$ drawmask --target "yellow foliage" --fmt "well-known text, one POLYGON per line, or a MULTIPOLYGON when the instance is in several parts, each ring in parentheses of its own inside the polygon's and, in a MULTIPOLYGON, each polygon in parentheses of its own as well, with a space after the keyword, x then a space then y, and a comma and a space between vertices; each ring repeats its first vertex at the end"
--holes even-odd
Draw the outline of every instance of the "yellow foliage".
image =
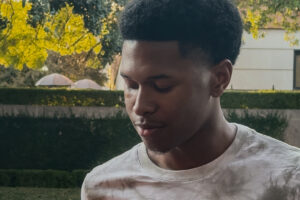
POLYGON ((115 88, 115 86, 112 72, 112 68, 113 67, 109 66, 105 68, 107 68, 107 76, 108 80, 107 81, 104 85, 111 90, 114 90, 115 88))
POLYGON ((89 67, 96 68, 99 66, 101 66, 101 63, 99 59, 95 56, 91 58, 87 61, 87 64, 89 67))
POLYGON ((117 75, 118 73, 121 60, 121 57, 122 56, 118 55, 117 56, 116 55, 112 64, 106 67, 107 71, 107 76, 108 80, 107 81, 104 85, 109 88, 111 89, 109 90, 115 90, 116 88, 116 83, 117 75))
POLYGON ((284 36, 284 40, 289 42, 289 44, 291 47, 295 46, 299 46, 299 39, 297 38, 296 37, 294 33, 285 32, 284 36))
MULTIPOLYGON (((84 27, 83 17, 80 15, 72 13, 74 7, 67 5, 54 15, 47 14, 46 19, 46 23, 42 26, 34 28, 27 24, 28 15, 27 14, 31 7, 31 3, 26 3, 24 8, 21 1, 13 0, 3 1, 1 5, 1 15, 8 18, 11 23, 0 33, 0 64, 7 66, 12 65, 21 70, 24 64, 31 68, 38 68, 42 67, 48 55, 47 50, 58 52, 62 55, 69 55, 76 53, 86 52, 92 50, 97 54, 99 53, 104 54, 100 41, 100 40, 104 35, 109 34, 108 26, 115 20, 114 15, 118 8, 120 9, 117 4, 112 4, 112 11, 107 19, 102 20, 103 23, 101 32, 99 36, 95 36, 84 27)), ((93 60, 89 62, 92 66, 99 64, 93 60)))
POLYGON ((247 12, 247 14, 244 20, 251 23, 250 31, 252 34, 253 38, 258 39, 259 37, 259 29, 258 22, 260 21, 261 17, 259 14, 255 13, 248 9, 247 12))
MULTIPOLYGON (((48 30, 45 34, 44 38, 45 44, 45 48, 58 52, 62 55, 69 55, 75 52, 80 53, 83 51, 88 51, 98 43, 95 36, 88 32, 84 25, 83 17, 79 15, 72 13, 73 7, 66 5, 66 7, 62 8, 57 14, 53 16, 49 15, 48 18, 49 21, 45 24, 45 28, 48 30)), ((99 47, 101 49, 99 45, 97 51, 99 51, 99 47)))
POLYGON ((103 52, 102 48, 102 44, 101 43, 97 43, 97 46, 92 50, 97 54, 102 50, 103 52))
POLYGON ((36 38, 38 30, 33 28, 26 23, 28 18, 27 13, 31 8, 31 4, 27 4, 23 9, 22 2, 16 2, 12 1, 11 4, 7 3, 3 3, 1 7, 1 12, 2 16, 7 17, 11 24, 8 25, 7 28, 2 31, 0 35, 0 64, 7 66, 12 65, 19 69, 22 69, 24 63, 29 67, 34 68, 38 65, 42 65, 42 62, 47 58, 47 54, 46 49, 41 48, 37 39, 36 38))
POLYGON ((116 13, 121 10, 123 10, 123 7, 114 2, 112 2, 111 7, 111 11, 107 17, 108 18, 103 19, 102 22, 102 27, 101 34, 100 34, 102 39, 105 35, 109 34, 109 28, 111 24, 112 26, 112 24, 117 22, 116 13))

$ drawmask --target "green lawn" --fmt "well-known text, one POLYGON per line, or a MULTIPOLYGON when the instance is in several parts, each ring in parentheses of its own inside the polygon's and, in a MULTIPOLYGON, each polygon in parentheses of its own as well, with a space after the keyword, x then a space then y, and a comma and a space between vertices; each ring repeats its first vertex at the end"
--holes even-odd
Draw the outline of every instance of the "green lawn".
POLYGON ((39 188, 13 187, 0 187, 0 200, 80 200, 80 189, 78 188, 65 189, 47 188, 39 188))

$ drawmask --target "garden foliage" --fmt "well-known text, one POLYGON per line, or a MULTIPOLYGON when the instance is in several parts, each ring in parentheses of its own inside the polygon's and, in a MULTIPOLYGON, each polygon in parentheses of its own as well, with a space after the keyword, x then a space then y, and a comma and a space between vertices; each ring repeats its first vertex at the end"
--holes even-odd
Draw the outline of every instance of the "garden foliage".
MULTIPOLYGON (((0 104, 36 105, 63 106, 124 106, 124 99, 122 91, 106 91, 84 90, 57 89, 33 88, 31 89, 27 88, 0 88, 0 104)), ((229 90, 224 93, 221 98, 221 102, 222 108, 240 108, 245 109, 249 108, 268 109, 300 109, 300 92, 294 91, 231 91, 229 90)))
MULTIPOLYGON (((128 118, 119 115, 110 119, 104 119, 90 120, 79 118, 60 119, 17 117, 0 117, 0 126, 2 127, 0 131, 0 167, 0 186, 18 187, 46 187, 61 188, 80 187, 84 177, 88 171, 95 166, 106 161, 130 148, 140 141, 128 118), (85 169, 83 170, 74 170, 76 169, 85 169)), ((250 126, 260 132, 283 141, 283 133, 287 125, 287 121, 285 117, 277 113, 266 114, 266 116, 258 114, 252 115, 245 111, 241 116, 232 111, 228 113, 227 118, 230 122, 242 123, 250 126)))
POLYGON ((110 107, 117 106, 123 106, 124 104, 123 92, 119 91, 109 91, 89 90, 51 89, 47 89, 39 88, 41 89, 17 88, 0 88, 0 104, 21 105, 36 105, 59 106, 106 106, 110 107))
MULTIPOLYGON (((42 117, 37 118, 20 115, 18 116, 0 116, 0 167, 0 186, 26 186, 49 187, 78 187, 81 182, 86 171, 97 165, 102 163, 123 152, 141 141, 128 118, 120 115, 111 118, 99 119, 90 119, 71 117, 56 117, 52 118, 42 117), (71 170, 84 169, 77 174, 71 170)), ((250 114, 247 108, 283 108, 300 109, 299 92, 272 92, 268 91, 262 92, 235 92, 227 91, 221 98, 222 106, 226 108, 242 108, 246 110, 240 115, 232 111, 226 116, 229 121, 247 125, 262 133, 278 139, 283 140, 283 133, 287 125, 287 119, 279 114, 280 111, 265 115, 259 114, 250 114)), ((104 91, 56 89, 13 89, 1 88, 0 93, 0 104, 40 105, 79 106, 124 106, 123 94, 121 91, 115 92, 104 91)))
POLYGON ((64 171, 58 170, 28 170, 0 169, 0 187, 32 187, 55 188, 71 188, 80 187, 86 174, 89 171, 85 170, 64 171))
POLYGON ((0 117, 0 165, 2 169, 59 169, 64 170, 85 169, 89 169, 112 158, 113 157, 127 150, 140 141, 131 124, 130 119, 118 116, 111 118, 90 120, 86 119, 73 117, 69 118, 33 118, 20 116, 18 117, 0 117))
POLYGON ((256 114, 251 114, 246 110, 243 111, 240 116, 237 112, 236 112, 232 110, 230 111, 229 111, 226 117, 228 121, 242 124, 250 127, 258 132, 259 132, 277 139, 280 140, 284 140, 284 132, 288 125, 288 121, 286 117, 287 116, 282 115, 278 112, 270 112, 266 114, 261 113, 257 112, 256 114))
POLYGON ((300 92, 294 91, 287 91, 265 90, 259 91, 228 91, 223 94, 220 99, 221 101, 222 108, 236 108, 249 109, 253 108, 262 109, 300 109, 300 92))
MULTIPOLYGON (((129 119, 124 116, 118 115, 114 117, 103 119, 87 119, 71 117, 72 118, 33 118, 26 116, 4 116, 0 117, 0 158, 1 156, 0 165, 2 169, 58 169, 62 170, 89 169, 98 164, 102 163, 127 150, 140 141, 140 140, 129 119)), ((244 115, 240 116, 233 112, 230 112, 226 119, 232 122, 242 123, 251 127, 264 134, 283 140, 283 133, 287 125, 287 119, 279 114, 269 114, 265 116, 257 114, 251 115, 245 111, 244 115)))
POLYGON ((115 54, 120 51, 119 39, 114 35, 119 33, 109 33, 113 30, 116 32, 117 25, 115 15, 121 8, 117 3, 106 4, 101 4, 97 1, 81 1, 81 3, 88 2, 94 2, 83 5, 79 3, 75 4, 71 2, 55 1, 57 4, 52 3, 50 6, 48 1, 38 1, 34 0, 25 4, 24 1, 6 0, 0 2, 0 63, 6 67, 11 66, 15 68, 22 69, 24 65, 30 68, 39 69, 43 66, 48 55, 49 50, 56 52, 63 56, 66 55, 79 54, 83 52, 87 52, 86 61, 89 61, 87 66, 92 67, 96 66, 100 68, 105 66, 107 62, 111 62, 115 54), (98 7, 101 10, 94 10, 92 18, 89 18, 82 13, 90 11, 98 7), (92 26, 97 27, 97 31, 92 33, 90 29, 86 28, 88 23, 88 28, 92 26))

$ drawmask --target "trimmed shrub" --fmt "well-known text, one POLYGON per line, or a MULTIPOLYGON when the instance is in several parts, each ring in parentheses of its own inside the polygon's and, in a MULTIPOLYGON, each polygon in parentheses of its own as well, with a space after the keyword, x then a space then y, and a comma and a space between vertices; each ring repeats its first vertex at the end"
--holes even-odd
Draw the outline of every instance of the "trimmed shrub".
POLYGON ((228 121, 239 123, 250 127, 261 133, 283 141, 284 139, 284 132, 288 125, 288 121, 286 117, 277 112, 273 112, 265 114, 259 113, 254 114, 250 114, 248 110, 244 110, 241 115, 234 111, 229 111, 226 117, 228 121))
POLYGON ((300 91, 271 91, 226 91, 221 98, 221 102, 222 108, 240 108, 245 109, 249 108, 270 109, 300 109, 300 91))
POLYGON ((123 92, 119 91, 111 91, 89 90, 81 90, 59 89, 23 88, 0 88, 0 104, 30 105, 38 105, 61 106, 120 106, 124 106, 123 92))
POLYGON ((0 169, 0 186, 13 187, 34 187, 57 188, 69 188, 80 187, 84 179, 84 178, 88 171, 86 170, 77 170, 69 172, 70 171, 48 170, 20 170, 10 169, 6 170, 0 169))
MULTIPOLYGON (((117 155, 127 150, 141 141, 133 127, 130 121, 127 117, 117 116, 113 118, 103 119, 62 118, 38 118, 20 117, 0 117, 0 165, 2 169, 57 169, 62 170, 89 169, 108 160, 117 155)), ((266 116, 259 114, 251 115, 246 111, 240 116, 234 112, 228 112, 227 120, 247 125, 264 134, 283 140, 283 133, 287 125, 287 119, 277 113, 267 114, 266 116)))
POLYGON ((63 170, 84 169, 88 169, 106 161, 115 156, 127 150, 141 141, 128 118, 117 116, 113 118, 99 119, 93 119, 91 120, 79 118, 33 118, 20 116, 18 117, 0 117, 0 165, 2 169, 58 169, 63 170))
MULTIPOLYGON (((0 104, 23 105, 38 105, 61 106, 118 106, 124 106, 124 99, 122 91, 108 91, 86 90, 55 89, 28 88, 0 88, 0 104)), ((221 98, 221 104, 223 108, 250 108, 273 109, 300 109, 300 92, 296 91, 236 91, 227 90, 221 98)))

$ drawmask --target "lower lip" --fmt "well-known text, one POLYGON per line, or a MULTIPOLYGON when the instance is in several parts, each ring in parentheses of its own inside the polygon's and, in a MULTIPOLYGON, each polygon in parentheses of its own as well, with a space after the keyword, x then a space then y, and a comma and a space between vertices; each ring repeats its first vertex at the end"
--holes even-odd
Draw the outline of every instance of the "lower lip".
POLYGON ((140 129, 141 135, 143 137, 145 137, 150 136, 154 134, 160 129, 162 128, 145 129, 140 128, 142 129, 140 129))

